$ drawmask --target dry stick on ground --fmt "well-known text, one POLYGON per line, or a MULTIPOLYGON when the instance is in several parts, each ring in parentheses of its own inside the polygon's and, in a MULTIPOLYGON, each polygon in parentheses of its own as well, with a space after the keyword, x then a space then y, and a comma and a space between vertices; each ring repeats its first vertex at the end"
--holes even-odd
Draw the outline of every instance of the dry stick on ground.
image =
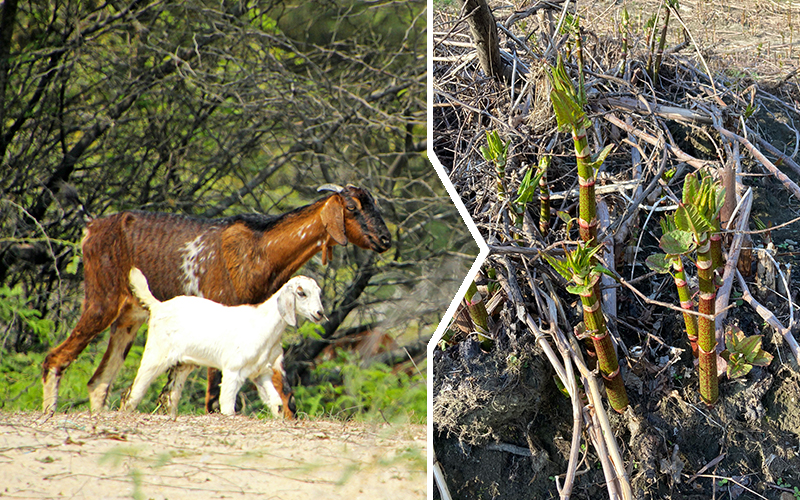
POLYGON ((752 306, 759 315, 771 326, 779 333, 783 336, 788 346, 794 357, 796 362, 800 364, 800 347, 797 341, 793 336, 791 332, 792 324, 787 328, 782 325, 773 312, 766 308, 753 298, 743 277, 737 268, 735 271, 739 284, 742 289, 743 293, 742 299, 752 306))
MULTIPOLYGON (((642 187, 643 181, 642 155, 636 140, 635 136, 629 133, 627 140, 631 145, 630 150, 633 172, 631 176, 632 180, 637 181, 637 186, 632 194, 632 199, 637 200, 636 204, 627 207, 625 213, 617 225, 617 230, 613 236, 614 245, 622 245, 626 240, 630 231, 630 224, 634 216, 638 211, 638 205, 644 200, 642 187), (626 215, 629 218, 625 219, 626 215)), ((625 120, 627 125, 632 126, 632 119, 629 114, 625 120)), ((660 177, 666 164, 662 161, 662 168, 659 174, 657 174, 655 181, 660 177)))
POLYGON ((668 144, 664 144, 657 138, 648 133, 633 127, 629 126, 624 122, 612 114, 608 113, 601 116, 608 122, 656 147, 663 147, 668 151, 676 158, 699 169, 705 168, 709 166, 717 164, 719 162, 701 160, 689 155, 673 145, 668 144))
POLYGON ((755 138, 758 143, 766 150, 775 155, 786 165, 793 169, 797 175, 800 175, 800 166, 789 156, 778 149, 759 135, 749 127, 746 127, 747 134, 755 138))
MULTIPOLYGON (((570 453, 564 484, 560 490, 560 497, 564 500, 568 499, 571 493, 578 462, 578 455, 580 451, 582 412, 583 405, 580 396, 579 389, 576 382, 574 371, 569 352, 561 348, 561 342, 557 346, 564 361, 566 372, 566 378, 563 382, 565 386, 569 386, 569 391, 573 413, 573 430, 571 442, 570 453)), ((554 307, 550 314, 555 314, 554 307)), ((551 322, 551 326, 556 324, 551 322)))
POLYGON ((576 344, 570 344, 570 349, 573 356, 573 360, 581 373, 584 386, 589 388, 589 392, 587 396, 594 406, 595 414, 599 421, 600 427, 607 446, 609 455, 616 471, 615 482, 618 484, 623 500, 632 500, 632 494, 629 477, 623 461, 612 429, 606 413, 602 406, 602 402, 597 378, 588 368, 585 364, 576 344))
POLYGON ((782 182, 785 187, 800 201, 800 187, 781 171, 768 159, 747 139, 723 128, 717 128, 719 133, 730 140, 740 142, 754 157, 761 164, 770 172, 775 175, 778 180, 782 182))
POLYGON ((434 450, 433 459, 433 476, 440 494, 442 500, 450 500, 453 498, 451 496, 445 480, 443 471, 439 463, 436 459, 435 451, 434 450))
MULTIPOLYGON (((567 475, 564 488, 560 490, 560 497, 564 499, 574 478, 574 469, 577 465, 577 456, 579 452, 579 437, 576 442, 576 407, 580 409, 597 453, 603 467, 607 482, 610 498, 620 498, 619 490, 622 489, 622 499, 630 499, 624 494, 631 489, 613 433, 593 421, 586 408, 580 400, 577 387, 574 383, 574 377, 570 377, 565 366, 559 361, 544 334, 527 312, 524 321, 534 333, 537 342, 542 348, 562 381, 572 381, 564 384, 570 394, 573 405, 573 437, 567 475), (609 461, 609 455, 620 459, 609 461), (575 466, 569 470, 574 459, 575 466)), ((564 360, 568 365, 576 355, 568 345, 566 338, 557 325, 556 306, 555 300, 542 292, 531 282, 538 304, 541 296, 547 303, 546 315, 550 325, 549 332, 561 352, 570 351, 570 357, 564 360)), ((602 403, 596 381, 586 367, 588 375, 594 382, 596 391, 586 395, 594 411, 594 417, 600 422, 608 422, 608 418, 602 403)), ((584 376, 584 387, 589 383, 584 376)), ((546 311, 540 304, 539 311, 546 311)))
MULTIPOLYGON (((600 424, 597 430, 600 435, 600 442, 595 442, 595 447, 602 462, 606 458, 603 448, 611 458, 611 465, 616 472, 613 477, 619 481, 610 481, 608 485, 610 494, 613 499, 612 486, 616 483, 624 500, 632 499, 630 483, 615 437, 611 429, 607 414, 603 406, 596 377, 589 370, 586 366, 575 338, 571 336, 569 343, 557 325, 555 296, 551 297, 539 291, 531 281, 532 287, 537 298, 541 295, 548 304, 547 313, 551 328, 551 333, 559 349, 569 350, 575 363, 582 375, 584 386, 591 389, 586 395, 600 424)), ((531 327, 533 321, 526 321, 531 327)))
MULTIPOLYGON (((681 313, 685 312, 699 317, 700 318, 706 318, 712 320, 716 317, 715 316, 698 312, 699 311, 686 310, 674 305, 649 298, 633 286, 616 272, 617 279, 621 285, 625 286, 646 303, 671 309, 681 313)), ((723 310, 725 311, 733 306, 729 306, 723 310)), ((718 314, 723 311, 717 311, 716 314, 718 314)))
POLYGON ((665 148, 660 166, 653 178, 646 188, 636 197, 623 214, 612 226, 612 232, 615 225, 618 228, 615 233, 615 243, 620 245, 624 243, 624 239, 619 235, 625 235, 630 231, 626 229, 630 224, 642 203, 658 185, 661 178, 665 171, 668 164, 667 159, 667 152, 665 148))
POLYGON ((741 211, 738 216, 738 218, 735 235, 729 249, 722 279, 723 284, 717 291, 715 310, 721 312, 717 314, 715 322, 716 337, 718 344, 717 349, 720 353, 724 348, 724 333, 723 322, 727 314, 727 308, 733 281, 734 271, 737 267, 738 259, 744 237, 744 232, 748 228, 749 217, 753 201, 752 188, 749 188, 740 201, 741 211))
MULTIPOLYGON (((614 270, 614 241, 610 234, 607 234, 610 226, 610 214, 608 206, 604 198, 599 198, 597 201, 598 234, 602 234, 605 236, 600 240, 599 245, 603 247, 602 254, 602 259, 610 269, 614 270)), ((601 288, 602 298, 601 305, 604 312, 612 321, 616 321, 617 315, 617 301, 616 288, 612 286, 613 282, 613 278, 605 274, 601 274, 601 288)))
MULTIPOLYGON (((577 467, 582 425, 582 405, 579 389, 575 380, 574 371, 569 353, 565 353, 558 341, 555 342, 562 356, 564 364, 559 364, 551 347, 544 336, 535 324, 529 314, 525 314, 525 322, 536 334, 536 341, 543 349, 558 373, 563 373, 563 378, 559 377, 569 394, 573 410, 573 431, 569 459, 563 487, 556 484, 559 491, 559 495, 562 500, 569 498, 572 488, 577 467)), ((550 327, 548 333, 556 341, 557 318, 556 305, 553 299, 542 294, 547 302, 547 308, 550 327)), ((540 299, 540 294, 537 288, 534 289, 536 301, 540 311, 544 311, 540 299)), ((534 286, 533 281, 529 278, 532 287, 534 286)))

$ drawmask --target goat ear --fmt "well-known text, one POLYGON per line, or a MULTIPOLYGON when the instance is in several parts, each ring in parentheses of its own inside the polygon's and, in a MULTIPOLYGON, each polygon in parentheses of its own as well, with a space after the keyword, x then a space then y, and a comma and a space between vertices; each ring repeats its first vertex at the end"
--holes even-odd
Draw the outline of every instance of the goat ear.
POLYGON ((297 322, 296 320, 295 303, 295 294, 293 289, 286 288, 288 289, 283 289, 278 298, 278 310, 281 316, 288 325, 292 326, 296 326, 297 322))
POLYGON ((322 222, 329 235, 340 245, 346 245, 348 241, 345 233, 344 218, 344 209, 339 196, 334 195, 330 197, 323 207, 321 213, 322 222))

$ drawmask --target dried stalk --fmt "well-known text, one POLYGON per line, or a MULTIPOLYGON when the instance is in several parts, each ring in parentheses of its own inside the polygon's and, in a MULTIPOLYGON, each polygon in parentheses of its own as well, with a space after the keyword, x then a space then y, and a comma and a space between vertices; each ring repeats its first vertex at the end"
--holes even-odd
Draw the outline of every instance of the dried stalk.
POLYGON ((657 138, 643 131, 628 125, 617 117, 610 113, 606 113, 601 116, 610 123, 646 142, 656 147, 663 147, 677 159, 697 168, 702 169, 716 164, 716 162, 706 161, 698 159, 684 152, 675 146, 669 144, 665 144, 657 138))
POLYGON ((782 172, 753 145, 749 140, 718 126, 719 133, 730 140, 740 142, 753 156, 761 164, 770 172, 800 201, 800 187, 782 172))
POLYGON ((453 496, 451 496, 445 480, 443 471, 438 461, 436 459, 435 452, 434 450, 433 461, 433 476, 440 494, 442 500, 451 500, 453 496))
POLYGON ((624 500, 632 499, 632 493, 628 474, 621 456, 616 440, 606 413, 602 406, 599 388, 596 377, 589 370, 575 348, 572 344, 570 347, 573 355, 573 360, 581 373, 584 386, 589 388, 589 392, 587 395, 593 405, 601 427, 603 432, 603 436, 616 473, 615 481, 618 484, 624 500))
POLYGON ((789 328, 783 326, 774 313, 765 307, 753 298, 743 277, 737 268, 735 272, 740 286, 743 292, 742 299, 752 306, 760 316, 781 335, 783 336, 794 358, 796 363, 800 364, 800 346, 797 341, 793 336, 791 332, 791 323, 789 328))
MULTIPOLYGON (((570 394, 573 406, 573 439, 571 448, 570 461, 577 463, 577 456, 579 452, 579 443, 576 447, 576 419, 579 413, 584 416, 584 421, 589 427, 589 434, 592 438, 593 444, 603 467, 607 482, 610 498, 621 498, 625 500, 632 498, 629 479, 603 405, 596 380, 584 362, 579 349, 569 343, 557 325, 555 300, 542 292, 531 282, 532 287, 538 304, 541 296, 547 303, 547 308, 538 307, 547 317, 550 324, 549 332, 561 352, 569 351, 570 357, 564 359, 564 365, 559 361, 544 334, 530 316, 526 314, 525 322, 535 335, 537 342, 542 348, 562 381, 573 381, 564 385, 570 394), (593 415, 589 415, 589 411, 581 401, 577 387, 574 383, 574 377, 570 378, 565 366, 570 365, 568 359, 575 363, 582 374, 584 387, 592 387, 592 391, 586 395, 593 410, 593 415)), ((568 473, 565 480, 565 484, 560 493, 561 498, 567 498, 563 495, 569 493, 568 487, 574 478, 574 471, 570 473, 570 468, 568 463, 568 473)))
POLYGON ((746 127, 747 134, 755 138, 758 143, 766 150, 775 155, 786 165, 793 169, 796 175, 800 175, 800 165, 789 156, 781 151, 764 139, 749 127, 746 127))
POLYGON ((716 317, 715 322, 716 337, 720 348, 723 344, 724 336, 723 322, 727 314, 727 308, 734 275, 734 270, 737 268, 738 258, 745 235, 749 220, 749 216, 753 201, 752 188, 748 188, 747 192, 743 196, 739 204, 742 208, 741 212, 737 221, 736 229, 736 233, 730 245, 722 279, 722 286, 718 289, 715 308, 719 312, 716 317))

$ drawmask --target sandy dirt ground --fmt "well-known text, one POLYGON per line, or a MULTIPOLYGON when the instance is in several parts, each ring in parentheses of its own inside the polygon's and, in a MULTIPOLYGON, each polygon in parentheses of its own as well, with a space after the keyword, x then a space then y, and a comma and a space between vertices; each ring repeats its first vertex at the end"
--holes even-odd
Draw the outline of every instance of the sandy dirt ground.
POLYGON ((142 499, 227 498, 302 499, 324 498, 371 499, 420 499, 426 497, 425 475, 426 447, 424 426, 397 426, 321 421, 300 421, 288 422, 216 415, 180 417, 175 421, 166 416, 110 412, 96 417, 83 413, 58 414, 49 418, 40 413, 0 414, 0 498, 131 498, 142 499))

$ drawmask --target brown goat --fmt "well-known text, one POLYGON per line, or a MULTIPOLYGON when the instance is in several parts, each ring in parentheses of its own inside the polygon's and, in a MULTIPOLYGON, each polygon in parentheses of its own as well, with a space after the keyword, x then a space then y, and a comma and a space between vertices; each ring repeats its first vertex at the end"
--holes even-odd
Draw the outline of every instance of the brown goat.
MULTIPOLYGON (((88 224, 82 244, 85 275, 84 310, 76 326, 67 339, 48 354, 43 365, 43 407, 45 411, 56 411, 59 383, 64 371, 99 333, 111 325, 109 344, 101 362, 88 384, 91 410, 95 412, 104 408, 109 388, 124 360, 139 328, 148 316, 128 289, 128 273, 135 265, 146 275, 153 296, 163 301, 179 295, 198 295, 226 305, 262 303, 284 284, 311 257, 321 250, 323 265, 330 259, 333 245, 346 245, 349 240, 361 248, 382 252, 390 247, 391 237, 370 193, 354 186, 325 185, 318 190, 335 190, 334 194, 280 216, 245 214, 225 218, 206 220, 178 215, 129 211, 94 220, 88 224)), ((284 416, 293 416, 284 379, 278 376, 273 379, 276 390, 282 395, 284 416)))

